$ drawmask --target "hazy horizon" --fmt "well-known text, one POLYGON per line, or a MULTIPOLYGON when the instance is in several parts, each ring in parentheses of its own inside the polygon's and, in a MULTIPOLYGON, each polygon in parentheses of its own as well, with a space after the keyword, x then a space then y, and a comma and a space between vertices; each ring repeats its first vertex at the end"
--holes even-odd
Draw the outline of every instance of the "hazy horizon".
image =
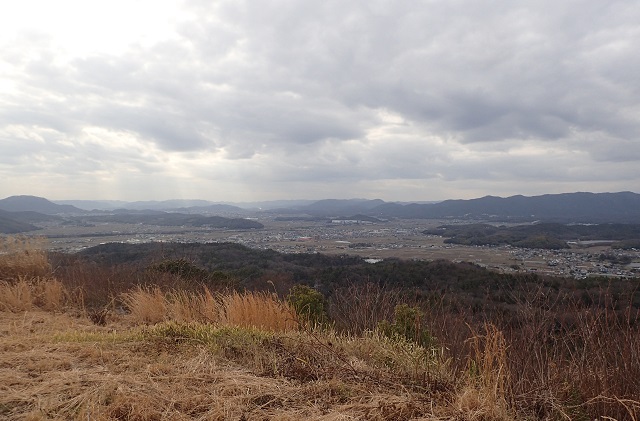
POLYGON ((527 196, 581 191, 596 192, 635 191, 640 185, 640 53, 640 3, 622 0, 569 2, 499 0, 490 3, 454 1, 301 2, 280 0, 253 2, 237 0, 114 1, 104 2, 26 0, 5 6, 0 21, 0 197, 31 195, 57 200, 115 200, 131 201, 189 199, 231 202, 361 197, 389 201, 434 201, 520 194, 527 196))
POLYGON ((54 198, 43 196, 25 194, 13 195, 5 197, 0 197, 0 200, 6 199, 10 197, 30 196, 43 198, 55 203, 76 202, 133 203, 138 202, 142 203, 147 202, 208 202, 214 204, 237 204, 235 205, 247 204, 277 202, 317 202, 325 200, 336 200, 371 201, 380 200, 390 203, 435 203, 448 200, 460 200, 477 199, 489 196, 505 198, 516 196, 532 197, 551 194, 596 193, 627 193, 640 194, 640 193, 629 190, 617 192, 594 192, 584 191, 553 193, 544 193, 540 195, 528 195, 516 194, 507 196, 489 195, 491 194, 468 198, 449 197, 444 199, 436 200, 422 200, 418 199, 412 200, 386 200, 381 198, 347 197, 343 198, 331 197, 307 198, 287 198, 263 200, 253 200, 239 201, 219 200, 196 198, 184 198, 152 199, 144 200, 136 199, 132 200, 114 199, 74 198, 54 198))

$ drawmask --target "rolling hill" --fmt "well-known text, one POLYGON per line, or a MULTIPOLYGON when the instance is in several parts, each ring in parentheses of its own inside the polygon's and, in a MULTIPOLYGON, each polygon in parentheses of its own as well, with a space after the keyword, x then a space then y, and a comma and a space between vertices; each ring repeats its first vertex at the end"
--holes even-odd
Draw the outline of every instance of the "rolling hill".
POLYGON ((66 214, 83 214, 87 212, 71 205, 59 205, 41 197, 22 195, 18 196, 11 196, 0 200, 0 210, 12 212, 31 211, 49 215, 66 214))

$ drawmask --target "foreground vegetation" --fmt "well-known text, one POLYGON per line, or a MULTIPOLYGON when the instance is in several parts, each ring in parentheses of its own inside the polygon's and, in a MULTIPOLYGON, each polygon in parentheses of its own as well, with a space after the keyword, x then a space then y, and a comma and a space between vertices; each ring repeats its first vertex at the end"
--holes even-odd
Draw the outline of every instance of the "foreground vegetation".
MULTIPOLYGON (((478 281, 480 275, 467 267, 461 273, 443 263, 420 269, 431 274, 429 283, 397 286, 373 277, 337 283, 323 292, 272 269, 258 274, 249 282, 235 278, 240 272, 202 266, 190 255, 126 264, 47 256, 33 240, 3 239, 0 273, 0 418, 32 420, 57 419, 127 420, 232 419, 396 420, 639 419, 640 406, 640 312, 637 302, 638 279, 619 284, 566 285, 562 279, 515 279, 500 284, 500 291, 487 291, 486 306, 460 273, 478 281), (440 288, 447 278, 448 288, 440 288)), ((408 269, 399 261, 394 268, 401 274, 408 269)))

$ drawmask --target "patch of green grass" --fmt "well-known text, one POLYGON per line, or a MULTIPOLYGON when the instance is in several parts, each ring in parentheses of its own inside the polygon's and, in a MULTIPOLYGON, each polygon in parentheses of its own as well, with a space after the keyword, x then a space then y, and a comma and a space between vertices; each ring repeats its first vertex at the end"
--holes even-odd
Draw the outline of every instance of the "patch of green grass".
POLYGON ((145 336, 142 330, 138 329, 128 329, 130 330, 95 331, 90 332, 71 330, 54 334, 52 338, 54 343, 126 343, 144 340, 145 336))
POLYGON ((241 345, 247 345, 257 343, 272 338, 273 334, 259 329, 233 326, 216 326, 211 324, 197 323, 183 323, 172 321, 161 323, 144 330, 145 336, 158 339, 159 338, 169 339, 178 343, 191 343, 212 346, 216 347, 226 343, 241 345))

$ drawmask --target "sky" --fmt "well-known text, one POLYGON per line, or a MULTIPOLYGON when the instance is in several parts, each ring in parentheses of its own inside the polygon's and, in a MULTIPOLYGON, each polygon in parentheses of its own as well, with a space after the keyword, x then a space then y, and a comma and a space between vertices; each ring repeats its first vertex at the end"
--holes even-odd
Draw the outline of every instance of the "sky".
POLYGON ((4 5, 0 18, 0 198, 20 194, 42 196, 52 200, 73 199, 258 201, 282 199, 377 198, 389 201, 415 201, 587 191, 591 192, 640 191, 640 3, 636 0, 492 0, 346 0, 184 0, 23 0, 4 5))

